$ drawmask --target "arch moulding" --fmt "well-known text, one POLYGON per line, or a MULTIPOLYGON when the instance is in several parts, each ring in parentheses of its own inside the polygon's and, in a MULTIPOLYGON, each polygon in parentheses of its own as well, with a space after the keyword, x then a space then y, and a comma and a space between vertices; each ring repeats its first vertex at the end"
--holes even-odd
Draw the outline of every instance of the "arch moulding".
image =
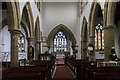
POLYGON ((51 41, 56 33, 60 30, 62 30, 67 36, 68 34, 70 38, 72 43, 72 46, 76 46, 76 40, 73 34, 67 27, 62 24, 61 24, 57 26, 50 32, 50 35, 49 33, 48 37, 46 41, 49 47, 51 42, 51 41))

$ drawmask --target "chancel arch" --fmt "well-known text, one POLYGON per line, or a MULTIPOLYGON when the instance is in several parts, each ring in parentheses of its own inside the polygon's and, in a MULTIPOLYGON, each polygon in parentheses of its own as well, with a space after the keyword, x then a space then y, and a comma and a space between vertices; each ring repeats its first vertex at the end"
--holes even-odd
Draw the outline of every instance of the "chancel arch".
MULTIPOLYGON (((63 25, 63 24, 61 24, 55 27, 50 33, 48 36, 48 38, 47 38, 47 44, 48 44, 48 47, 51 47, 52 50, 54 50, 53 45, 51 45, 51 42, 54 41, 53 39, 55 39, 55 35, 56 37, 59 37, 56 35, 63 34, 62 37, 64 36, 65 39, 69 39, 69 41, 72 41, 68 43, 70 43, 69 46, 71 46, 71 48, 73 49, 73 52, 75 53, 76 40, 73 34, 66 26, 63 25), (66 36, 68 37, 66 38, 66 36), (70 45, 71 44, 71 45, 70 45), (53 49, 52 48, 53 48, 53 49)), ((62 39, 62 38, 61 39, 62 39)), ((58 42, 59 43, 59 42, 58 42)), ((53 44, 53 43, 52 44, 53 44)), ((60 48, 59 48, 60 49, 60 48)), ((70 49, 70 48, 69 49, 70 49)), ((53 51, 52 52, 53 52, 53 51)), ((66 51, 67 52, 67 51, 66 51)))

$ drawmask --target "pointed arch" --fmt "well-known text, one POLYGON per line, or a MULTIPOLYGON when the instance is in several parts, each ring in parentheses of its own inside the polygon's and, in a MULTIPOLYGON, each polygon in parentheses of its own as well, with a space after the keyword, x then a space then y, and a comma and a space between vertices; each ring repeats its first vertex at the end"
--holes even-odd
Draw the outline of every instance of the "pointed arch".
POLYGON ((40 36, 41 38, 40 33, 40 24, 39 17, 38 15, 35 23, 35 31, 34 35, 35 47, 35 60, 36 60, 40 59, 38 57, 41 51, 40 42, 40 36))
POLYGON ((30 37, 30 33, 28 27, 24 22, 25 21, 21 21, 21 25, 25 31, 26 35, 26 37, 30 37))
POLYGON ((40 33, 40 24, 39 17, 38 15, 36 20, 35 27, 35 34, 37 38, 36 38, 39 42, 41 38, 40 33))
POLYGON ((107 14, 108 6, 108 2, 105 2, 104 6, 104 10, 103 21, 103 25, 106 26, 107 26, 107 14))
MULTIPOLYGON (((98 2, 93 2, 92 5, 90 14, 89 19, 89 29, 88 27, 89 31, 88 29, 89 33, 88 31, 89 35, 90 36, 94 36, 94 27, 96 24, 96 22, 101 15, 102 17, 101 22, 99 23, 103 24, 102 20, 103 22, 103 16, 102 12, 101 7, 98 2), (100 14, 99 12, 100 10, 100 14)), ((100 19, 99 20, 100 22, 100 19)))
POLYGON ((82 28, 81 35, 81 40, 84 41, 85 41, 86 37, 87 33, 86 35, 87 29, 87 21, 85 17, 86 16, 84 16, 82 24, 82 28))
POLYGON ((50 35, 49 33, 48 37, 46 41, 49 47, 51 42, 51 41, 56 33, 60 30, 62 30, 67 36, 68 34, 72 42, 73 47, 74 46, 76 46, 76 40, 73 34, 67 27, 62 24, 61 24, 57 26, 50 32, 50 35))
POLYGON ((20 17, 20 13, 19 15, 20 11, 19 4, 18 2, 0 2, 2 4, 7 7, 5 8, 9 14, 10 15, 6 15, 8 16, 3 20, 0 22, 0 24, 2 27, 3 29, 5 25, 8 25, 8 29, 9 31, 12 30, 16 30, 20 31, 20 24, 19 26, 20 20, 19 21, 20 17))
MULTIPOLYGON (((109 2, 108 5, 107 18, 107 26, 113 25, 115 25, 115 18, 116 6, 117 3, 115 2, 109 2)), ((114 27, 115 27, 116 26, 114 26, 114 27)))
POLYGON ((21 22, 20 17, 21 17, 20 12, 19 2, 17 2, 15 3, 16 7, 17 14, 18 20, 18 25, 19 23, 18 27, 20 30, 20 20, 21 22))
POLYGON ((8 24, 9 28, 8 26, 9 30, 15 29, 18 30, 19 28, 19 23, 17 11, 15 2, 6 2, 8 10, 9 15, 8 16, 8 24))
MULTIPOLYGON (((101 4, 97 2, 93 2, 91 8, 89 19, 88 33, 88 46, 90 44, 94 45, 92 46, 95 47, 95 38, 96 40, 95 33, 95 28, 99 23, 103 25, 103 15, 102 10, 100 5, 101 4)), ((95 56, 95 48, 94 51, 93 50, 92 55, 89 55, 89 59, 90 61, 94 61, 96 59, 95 56)), ((100 35, 99 36, 101 39, 102 37, 100 37, 100 35)), ((101 41, 102 39, 99 40, 101 41)), ((101 34, 103 33, 99 33, 101 34)), ((98 42, 97 43, 98 45, 98 42)), ((101 44, 102 44, 102 43, 101 42, 101 44)))
POLYGON ((87 21, 85 17, 85 15, 83 19, 82 25, 81 38, 81 48, 82 52, 81 50, 82 55, 82 59, 87 59, 87 50, 86 52, 87 48, 87 40, 88 36, 87 38, 88 34, 87 25, 87 21))
POLYGON ((105 35, 105 59, 106 61, 110 60, 109 56, 111 51, 111 49, 114 45, 115 46, 117 57, 120 57, 119 51, 119 47, 116 45, 120 44, 118 42, 120 41, 117 42, 118 39, 119 41, 119 35, 120 37, 119 33, 119 29, 118 24, 117 24, 120 19, 119 14, 120 13, 119 9, 120 1, 118 2, 109 2, 107 3, 106 16, 105 20, 106 22, 106 26, 105 24, 106 27, 104 29, 106 34, 105 35))
MULTIPOLYGON (((28 27, 29 27, 30 35, 30 37, 34 37, 34 22, 31 8, 30 3, 31 2, 26 2, 25 6, 24 7, 22 13, 23 11, 22 15, 22 17, 24 12, 27 17, 26 19, 28 27)), ((21 20, 22 20, 22 19, 21 18, 21 20)))

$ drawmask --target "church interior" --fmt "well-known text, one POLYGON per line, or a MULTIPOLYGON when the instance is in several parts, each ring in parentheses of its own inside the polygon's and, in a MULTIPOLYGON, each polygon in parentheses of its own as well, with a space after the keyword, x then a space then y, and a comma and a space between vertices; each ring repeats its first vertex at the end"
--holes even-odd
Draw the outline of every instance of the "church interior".
POLYGON ((3 80, 120 80, 120 15, 119 17, 120 12, 119 8, 120 8, 120 0, 8 0, 0 0, 0 79, 3 80))

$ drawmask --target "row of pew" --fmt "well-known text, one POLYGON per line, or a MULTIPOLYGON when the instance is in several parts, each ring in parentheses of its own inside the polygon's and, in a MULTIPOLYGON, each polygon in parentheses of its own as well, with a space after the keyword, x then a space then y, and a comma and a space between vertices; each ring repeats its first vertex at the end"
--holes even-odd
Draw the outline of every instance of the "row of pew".
POLYGON ((107 67, 97 67, 97 62, 95 61, 79 60, 67 59, 66 64, 71 70, 74 74, 75 75, 77 80, 120 80, 120 67, 116 66, 112 67, 114 66, 109 67, 111 66, 107 67))
POLYGON ((54 60, 49 60, 41 61, 43 60, 39 61, 35 61, 30 63, 30 65, 17 67, 12 68, 8 68, 4 70, 2 70, 2 80, 48 80, 52 79, 52 73, 54 69, 55 65, 54 66, 55 62, 54 60))

